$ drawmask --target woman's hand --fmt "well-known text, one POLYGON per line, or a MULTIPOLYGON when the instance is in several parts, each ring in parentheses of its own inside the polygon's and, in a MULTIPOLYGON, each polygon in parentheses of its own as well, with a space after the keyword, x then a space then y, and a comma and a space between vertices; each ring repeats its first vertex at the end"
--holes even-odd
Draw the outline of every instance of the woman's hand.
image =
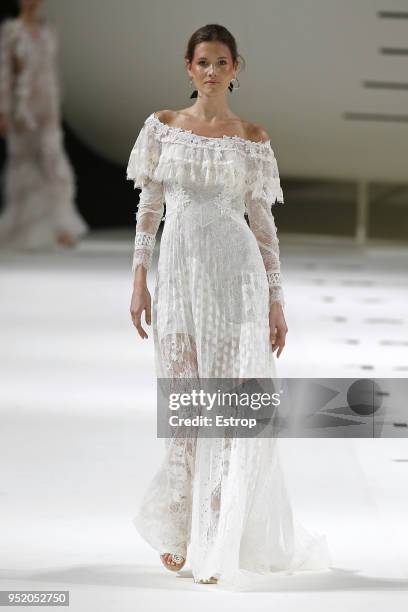
POLYGON ((151 325, 151 295, 145 282, 135 282, 132 295, 131 302, 130 311, 133 323, 142 339, 149 337, 141 324, 141 316, 143 311, 145 311, 145 319, 147 324, 151 325))
POLYGON ((270 333, 270 338, 273 352, 278 349, 276 356, 278 359, 285 345, 285 340, 288 329, 283 312, 282 306, 278 301, 271 304, 269 315, 270 333))

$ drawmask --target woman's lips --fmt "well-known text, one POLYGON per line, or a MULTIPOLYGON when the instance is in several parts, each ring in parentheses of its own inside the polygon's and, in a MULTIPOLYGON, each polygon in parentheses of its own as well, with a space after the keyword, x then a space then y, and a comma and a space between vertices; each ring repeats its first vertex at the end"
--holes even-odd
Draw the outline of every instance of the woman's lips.
POLYGON ((213 81, 207 81, 204 83, 211 84, 216 84, 219 82, 213 81))

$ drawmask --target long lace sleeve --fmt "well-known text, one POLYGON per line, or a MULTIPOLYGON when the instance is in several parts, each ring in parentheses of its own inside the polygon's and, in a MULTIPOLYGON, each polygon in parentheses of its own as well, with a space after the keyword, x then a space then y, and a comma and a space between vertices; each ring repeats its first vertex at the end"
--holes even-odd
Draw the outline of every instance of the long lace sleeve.
POLYGON ((6 21, 1 25, 0 32, 0 113, 4 114, 8 116, 10 111, 11 101, 12 75, 12 68, 11 37, 10 24, 6 21))
POLYGON ((136 228, 132 269, 133 275, 138 265, 143 265, 146 270, 150 269, 158 228, 163 217, 164 205, 164 190, 162 181, 155 179, 155 171, 161 154, 161 144, 151 127, 145 122, 139 134, 131 152, 127 169, 127 180, 134 180, 134 188, 141 189, 136 217, 136 228))
POLYGON ((60 106, 64 96, 63 82, 61 77, 61 73, 59 67, 59 45, 60 47, 59 38, 59 32, 56 25, 52 22, 48 22, 48 29, 50 52, 50 69, 52 72, 52 86, 50 89, 50 94, 52 97, 52 103, 49 120, 51 122, 56 121, 54 120, 60 121, 60 106))
POLYGON ((285 303, 280 266, 280 257, 279 242, 276 225, 272 211, 272 206, 277 202, 284 204, 283 192, 281 188, 277 162, 269 142, 265 149, 251 153, 248 159, 245 202, 250 227, 256 238, 265 266, 269 287, 269 306, 278 301, 283 307, 285 303))

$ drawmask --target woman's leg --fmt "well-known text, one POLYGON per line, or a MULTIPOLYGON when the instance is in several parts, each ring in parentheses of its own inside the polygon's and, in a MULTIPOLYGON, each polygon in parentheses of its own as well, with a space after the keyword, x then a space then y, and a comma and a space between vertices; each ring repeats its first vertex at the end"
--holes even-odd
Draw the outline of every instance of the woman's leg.
MULTIPOLYGON (((187 546, 190 540, 191 518, 192 488, 196 445, 195 428, 179 426, 172 429, 172 436, 165 439, 166 447, 165 468, 167 476, 167 499, 170 522, 175 525, 179 533, 184 533, 185 547, 185 558, 187 551, 187 546)), ((191 390, 191 386, 198 380, 198 372, 197 353, 195 341, 191 335, 179 332, 167 335, 160 340, 160 351, 162 360, 169 382, 169 391, 182 393, 191 390)))

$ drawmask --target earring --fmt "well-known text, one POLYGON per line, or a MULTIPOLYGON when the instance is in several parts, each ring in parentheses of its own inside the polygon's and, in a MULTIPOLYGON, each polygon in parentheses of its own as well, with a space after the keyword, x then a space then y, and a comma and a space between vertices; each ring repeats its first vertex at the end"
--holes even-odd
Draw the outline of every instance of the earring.
POLYGON ((235 89, 236 89, 240 88, 240 84, 238 79, 239 78, 235 77, 231 80, 229 87, 229 89, 231 92, 235 89), (234 85, 233 85, 233 81, 234 81, 238 84, 234 85))
MULTIPOLYGON (((198 94, 197 90, 194 90, 190 96, 190 98, 195 98, 199 95, 198 94)), ((189 81, 190 89, 193 85, 193 80, 191 77, 189 81)))

